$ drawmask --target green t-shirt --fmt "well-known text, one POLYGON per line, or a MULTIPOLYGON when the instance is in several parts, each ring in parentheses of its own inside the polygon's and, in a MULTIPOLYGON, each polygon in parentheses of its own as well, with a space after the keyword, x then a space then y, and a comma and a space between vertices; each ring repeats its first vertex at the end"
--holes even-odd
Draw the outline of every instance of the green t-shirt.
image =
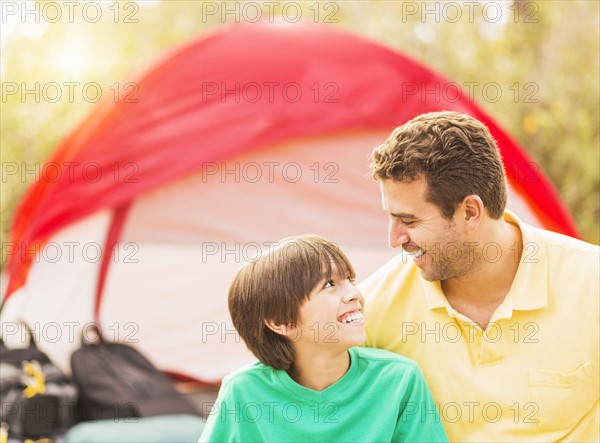
POLYGON ((448 442, 435 405, 421 371, 415 362, 399 355, 382 350, 356 347, 349 350, 351 364, 346 374, 334 384, 320 392, 306 388, 298 384, 283 370, 277 370, 258 362, 235 372, 224 378, 218 397, 201 436, 199 442, 448 442))

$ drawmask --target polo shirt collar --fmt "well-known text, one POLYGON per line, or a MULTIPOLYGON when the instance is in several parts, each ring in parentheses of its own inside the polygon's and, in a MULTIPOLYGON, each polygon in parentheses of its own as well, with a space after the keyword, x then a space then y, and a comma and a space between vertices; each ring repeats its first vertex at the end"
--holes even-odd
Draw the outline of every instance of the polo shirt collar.
MULTIPOLYGON (((507 314, 513 310, 535 310, 547 306, 547 260, 545 246, 539 235, 536 228, 523 223, 515 214, 507 210, 504 214, 504 220, 509 223, 517 225, 522 235, 523 251, 520 263, 510 290, 505 299, 498 309, 503 311, 507 314)), ((429 282, 421 278, 422 285, 427 306, 431 310, 443 307, 453 312, 443 292, 440 281, 429 282)))
POLYGON ((547 300, 548 294, 547 290, 548 270, 547 258, 545 244, 541 238, 537 229, 524 223, 513 213, 509 211, 505 211, 504 218, 508 223, 516 224, 520 229, 522 237, 523 250, 520 263, 512 285, 505 301, 511 301, 513 310, 533 310, 542 308, 547 306, 547 300))
POLYGON ((444 307, 447 308, 451 308, 443 292, 440 281, 428 281, 421 278, 421 281, 426 301, 427 307, 431 310, 444 307))

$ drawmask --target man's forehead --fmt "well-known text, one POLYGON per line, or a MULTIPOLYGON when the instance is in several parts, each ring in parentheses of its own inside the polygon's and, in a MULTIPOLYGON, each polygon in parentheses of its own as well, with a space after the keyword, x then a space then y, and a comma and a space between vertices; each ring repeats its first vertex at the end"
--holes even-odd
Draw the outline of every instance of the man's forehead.
POLYGON ((396 217, 405 221, 410 220, 430 220, 439 218, 443 216, 441 208, 426 198, 426 191, 427 187, 425 181, 401 182, 394 182, 390 180, 390 183, 380 183, 381 189, 383 210, 392 216, 396 217))
POLYGON ((417 212, 424 210, 427 205, 425 197, 425 183, 421 181, 405 182, 400 182, 389 180, 380 181, 380 186, 384 211, 385 210, 396 215, 415 216, 417 212))

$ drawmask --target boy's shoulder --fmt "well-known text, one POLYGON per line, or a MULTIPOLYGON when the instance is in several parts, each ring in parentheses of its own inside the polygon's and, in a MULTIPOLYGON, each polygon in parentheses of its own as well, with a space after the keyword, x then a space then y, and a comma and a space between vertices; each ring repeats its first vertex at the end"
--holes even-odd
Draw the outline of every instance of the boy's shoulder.
POLYGON ((362 347, 358 347, 350 349, 355 353, 357 360, 361 382, 367 384, 373 389, 379 389, 386 392, 390 395, 398 395, 402 396, 413 390, 414 386, 422 384, 423 378, 423 374, 417 362, 401 355, 388 351, 379 349, 362 347))
POLYGON ((393 368, 398 370, 411 372, 418 368, 418 364, 413 360, 393 352, 381 349, 365 347, 355 347, 351 349, 352 355, 356 357, 361 363, 374 367, 383 366, 393 368))
POLYGON ((240 385, 246 385, 250 382, 255 382, 259 380, 265 381, 270 379, 273 377, 275 369, 258 361, 255 361, 235 370, 223 378, 222 385, 232 387, 240 385))

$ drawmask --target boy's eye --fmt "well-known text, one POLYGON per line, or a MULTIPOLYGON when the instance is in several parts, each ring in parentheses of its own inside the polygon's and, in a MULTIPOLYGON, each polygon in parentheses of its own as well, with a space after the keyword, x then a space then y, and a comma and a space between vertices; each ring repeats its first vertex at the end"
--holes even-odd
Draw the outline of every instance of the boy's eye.
MULTIPOLYGON (((323 285, 323 289, 324 289, 337 286, 334 280, 329 280, 323 285)), ((355 278, 354 278, 350 276, 346 277, 347 282, 348 281, 352 284, 354 284, 355 280, 355 278)))

